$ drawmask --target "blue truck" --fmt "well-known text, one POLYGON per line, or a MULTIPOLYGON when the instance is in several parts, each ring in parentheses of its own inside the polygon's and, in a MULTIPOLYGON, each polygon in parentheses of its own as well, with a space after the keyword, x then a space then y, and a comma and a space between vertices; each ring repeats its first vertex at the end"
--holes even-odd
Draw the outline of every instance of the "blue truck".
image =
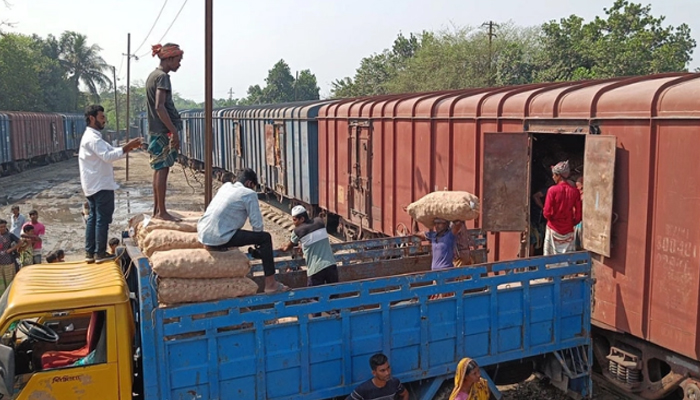
MULTIPOLYGON (((521 380, 536 371, 547 375, 556 386, 580 398, 591 395, 591 259, 585 252, 496 263, 484 263, 437 272, 430 271, 430 255, 415 238, 391 238, 335 244, 341 283, 307 288, 302 259, 279 256, 277 266, 283 271, 276 277, 295 289, 290 292, 268 295, 262 294, 209 302, 164 306, 158 305, 157 280, 146 257, 129 241, 121 263, 89 264, 84 262, 37 265, 21 269, 0 300, 0 398, 23 399, 178 400, 213 399, 262 400, 293 399, 306 400, 345 397, 371 374, 367 359, 379 351, 389 356, 393 371, 417 400, 445 399, 458 361, 465 356, 476 359, 491 382, 492 392, 499 399, 495 384, 521 380)), ((254 264, 251 276, 260 286, 263 280, 254 264)), ((485 260, 485 248, 474 250, 476 261, 485 260)), ((486 244, 482 234, 477 240, 486 244)))
MULTIPOLYGON (((299 269, 303 259, 278 259, 278 279, 294 288, 291 292, 164 307, 158 305, 155 278, 147 258, 128 242, 129 267, 127 280, 132 292, 135 320, 137 326, 134 355, 136 376, 134 388, 145 400, 218 399, 296 399, 300 400, 327 399, 347 396, 356 385, 372 377, 367 360, 373 353, 382 352, 390 358, 393 374, 405 383, 415 398, 426 400, 445 396, 460 358, 471 357, 481 364, 496 398, 501 398, 493 382, 514 377, 511 371, 540 372, 548 376, 555 385, 581 399, 591 396, 591 361, 590 325, 592 280, 590 255, 584 252, 495 263, 484 263, 438 272, 430 271, 430 256, 415 238, 387 238, 332 245, 340 262, 338 284, 306 288, 305 272, 299 269)), ((486 251, 483 247, 475 252, 482 262, 486 251)), ((476 241, 485 246, 485 239, 475 232, 476 241)), ((260 285, 263 277, 251 275, 260 285)))

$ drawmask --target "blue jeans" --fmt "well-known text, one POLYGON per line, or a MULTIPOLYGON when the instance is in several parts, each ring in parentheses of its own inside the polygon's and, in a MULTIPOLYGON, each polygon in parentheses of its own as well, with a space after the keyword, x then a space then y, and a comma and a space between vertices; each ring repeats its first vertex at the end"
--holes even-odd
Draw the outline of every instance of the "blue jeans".
POLYGON ((90 208, 89 214, 86 224, 86 230, 85 239, 86 237, 85 249, 87 254, 105 254, 107 245, 109 224, 112 222, 112 218, 115 206, 114 201, 114 191, 110 190, 102 190, 87 198, 90 208))

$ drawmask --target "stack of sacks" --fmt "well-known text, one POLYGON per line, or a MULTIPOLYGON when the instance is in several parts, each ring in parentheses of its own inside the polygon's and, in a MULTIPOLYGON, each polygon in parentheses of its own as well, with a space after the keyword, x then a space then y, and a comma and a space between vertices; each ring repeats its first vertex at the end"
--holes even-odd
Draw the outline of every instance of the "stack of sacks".
POLYGON ((408 206, 407 210, 411 217, 428 228, 432 228, 434 224, 434 219, 438 218, 450 221, 458 220, 463 221, 475 219, 479 216, 479 200, 477 196, 463 191, 436 191, 428 194, 408 206))
POLYGON ((130 234, 135 243, 143 250, 144 248, 143 242, 145 241, 147 235, 151 232, 158 229, 174 230, 184 232, 197 232, 197 222, 202 214, 191 212, 173 212, 171 213, 182 220, 179 222, 158 220, 144 214, 140 214, 133 217, 129 220, 130 234))
POLYGON ((172 213, 183 220, 179 222, 152 220, 146 216, 136 216, 128 222, 133 229, 132 236, 141 250, 149 259, 153 270, 158 276, 158 301, 163 304, 192 303, 252 295, 258 291, 258 285, 246 276, 250 270, 250 262, 246 255, 237 249, 221 252, 210 252, 197 240, 197 222, 201 214, 181 212, 172 213))
POLYGON ((156 251, 150 259, 153 270, 159 277, 158 286, 158 299, 160 303, 166 304, 187 303, 209 301, 252 295, 258 291, 258 285, 246 276, 251 268, 247 256, 237 249, 221 252, 210 252, 205 249, 172 249, 174 250, 156 251))

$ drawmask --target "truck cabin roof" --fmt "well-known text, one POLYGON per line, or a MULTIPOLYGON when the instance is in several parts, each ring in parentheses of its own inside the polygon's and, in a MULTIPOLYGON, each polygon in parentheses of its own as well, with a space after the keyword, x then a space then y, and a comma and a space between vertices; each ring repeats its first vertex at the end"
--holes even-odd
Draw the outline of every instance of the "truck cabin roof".
POLYGON ((5 319, 18 315, 51 311, 71 310, 88 307, 123 303, 129 301, 129 292, 120 267, 117 263, 111 262, 100 264, 87 264, 83 262, 30 265, 22 268, 15 277, 10 287, 0 298, 0 312, 5 319))

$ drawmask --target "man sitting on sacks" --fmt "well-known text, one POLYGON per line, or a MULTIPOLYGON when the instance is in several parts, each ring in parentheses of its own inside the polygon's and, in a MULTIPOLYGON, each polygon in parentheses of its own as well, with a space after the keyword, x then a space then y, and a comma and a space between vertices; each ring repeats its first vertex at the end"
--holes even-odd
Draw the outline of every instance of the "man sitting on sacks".
POLYGON ((231 247, 239 247, 247 245, 257 245, 261 256, 265 279, 265 293, 272 293, 288 291, 288 287, 276 281, 272 242, 271 234, 263 231, 263 219, 259 206, 257 194, 254 189, 258 185, 257 174, 251 168, 246 168, 239 173, 238 180, 234 183, 228 182, 221 186, 197 224, 198 239, 209 251, 224 251, 231 247), (244 225, 248 218, 253 231, 249 231, 241 229, 244 225))
POLYGON ((297 205, 292 209, 291 214, 295 228, 292 233, 290 242, 280 248, 280 251, 286 252, 296 245, 301 244, 303 252, 307 265, 308 286, 316 286, 326 284, 338 283, 338 271, 336 262, 330 244, 329 238, 324 221, 320 218, 310 219, 306 209, 302 205, 297 205))

